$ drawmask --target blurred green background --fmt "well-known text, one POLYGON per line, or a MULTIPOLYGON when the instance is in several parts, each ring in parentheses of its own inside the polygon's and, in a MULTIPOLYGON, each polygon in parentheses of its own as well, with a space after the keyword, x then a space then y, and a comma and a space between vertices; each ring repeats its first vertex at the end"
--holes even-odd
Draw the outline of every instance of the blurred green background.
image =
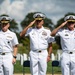
MULTIPOLYGON (((17 61, 15 65, 14 66, 14 73, 22 73, 23 71, 23 67, 24 66, 20 65, 20 61, 17 61)), ((49 63, 48 61, 47 73, 50 74, 52 73, 52 66, 51 65, 52 61, 50 61, 49 63)), ((54 67, 54 73, 59 74, 61 73, 60 67, 54 67)), ((29 67, 25 67, 25 71, 26 73, 30 73, 30 68, 29 67)))

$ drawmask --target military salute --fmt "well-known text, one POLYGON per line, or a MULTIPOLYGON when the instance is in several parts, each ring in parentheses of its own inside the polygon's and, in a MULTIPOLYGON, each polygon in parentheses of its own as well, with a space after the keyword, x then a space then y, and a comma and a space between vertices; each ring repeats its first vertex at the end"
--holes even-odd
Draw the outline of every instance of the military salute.
POLYGON ((58 27, 52 31, 51 36, 56 36, 54 35, 59 36, 60 36, 61 40, 61 45, 63 53, 62 52, 61 59, 61 65, 62 75, 70 75, 70 71, 72 75, 75 75, 75 27, 74 29, 75 25, 75 16, 74 15, 70 15, 68 16, 67 16, 64 18, 65 22, 63 23, 58 27), (66 29, 62 29, 63 26, 67 26, 67 28, 66 29))
POLYGON ((13 75, 13 65, 16 61, 17 48, 18 42, 17 38, 15 33, 10 31, 8 28, 10 27, 10 19, 11 21, 10 17, 6 16, 1 16, 0 19, 1 30, 0 33, 0 75, 13 75))
POLYGON ((51 36, 50 35, 51 31, 50 30, 43 27, 45 16, 44 14, 40 13, 36 13, 32 16, 34 17, 34 21, 33 21, 25 28, 24 29, 20 34, 21 37, 25 36, 29 36, 30 40, 30 50, 31 48, 30 53, 30 62, 31 74, 34 75, 46 75, 47 65, 47 61, 51 60, 50 59, 50 57, 52 50, 52 42, 53 40, 51 36), (32 27, 35 23, 35 27, 34 28, 32 27), (47 51, 48 48, 48 53, 47 51))

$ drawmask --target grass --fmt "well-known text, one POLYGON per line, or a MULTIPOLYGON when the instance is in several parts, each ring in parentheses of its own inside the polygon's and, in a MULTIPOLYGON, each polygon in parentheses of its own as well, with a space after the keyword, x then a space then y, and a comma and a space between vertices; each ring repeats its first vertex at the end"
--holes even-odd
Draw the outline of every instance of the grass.
MULTIPOLYGON (((17 61, 15 65, 14 66, 14 73, 22 73, 23 72, 22 68, 23 69, 22 65, 20 65, 20 61, 17 61)), ((51 60, 49 63, 48 61, 47 73, 51 74, 52 73, 52 69, 51 62, 52 64, 51 60)), ((60 68, 61 67, 54 67, 54 73, 59 74, 61 73, 60 68)), ((30 73, 30 68, 26 67, 25 70, 26 73, 30 73)))

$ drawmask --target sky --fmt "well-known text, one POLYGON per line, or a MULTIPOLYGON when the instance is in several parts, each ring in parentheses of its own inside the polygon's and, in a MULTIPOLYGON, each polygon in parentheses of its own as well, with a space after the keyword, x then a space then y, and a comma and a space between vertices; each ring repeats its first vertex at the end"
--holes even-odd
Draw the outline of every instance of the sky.
POLYGON ((63 16, 69 12, 71 12, 75 13, 75 8, 74 10, 75 6, 75 0, 0 0, 0 15, 3 14, 8 14, 11 18, 16 20, 17 21, 19 26, 17 27, 19 27, 19 31, 23 30, 22 29, 20 26, 20 22, 24 19, 27 14, 31 12, 41 12, 45 14, 46 16, 47 17, 51 19, 54 24, 56 24, 59 19, 63 17, 65 17, 63 16))

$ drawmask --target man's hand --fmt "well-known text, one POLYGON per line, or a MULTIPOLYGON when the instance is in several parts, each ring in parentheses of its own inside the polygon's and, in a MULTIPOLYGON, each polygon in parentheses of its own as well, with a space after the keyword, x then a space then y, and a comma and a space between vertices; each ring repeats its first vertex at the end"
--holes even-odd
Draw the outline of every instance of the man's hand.
POLYGON ((27 26, 30 27, 33 25, 34 25, 34 24, 36 20, 33 21, 27 26))
POLYGON ((56 36, 55 35, 58 31, 60 29, 67 24, 68 21, 66 21, 63 23, 55 29, 52 31, 50 35, 52 36, 56 36))
POLYGON ((25 36, 26 33, 28 29, 29 28, 34 24, 36 20, 33 21, 26 27, 24 29, 20 34, 21 37, 25 36))
POLYGON ((15 64, 16 63, 16 59, 14 58, 13 57, 12 63, 15 64))
POLYGON ((66 25, 68 21, 66 21, 62 23, 61 26, 62 27, 66 25))
POLYGON ((50 60, 50 56, 47 57, 47 62, 51 61, 50 60))

